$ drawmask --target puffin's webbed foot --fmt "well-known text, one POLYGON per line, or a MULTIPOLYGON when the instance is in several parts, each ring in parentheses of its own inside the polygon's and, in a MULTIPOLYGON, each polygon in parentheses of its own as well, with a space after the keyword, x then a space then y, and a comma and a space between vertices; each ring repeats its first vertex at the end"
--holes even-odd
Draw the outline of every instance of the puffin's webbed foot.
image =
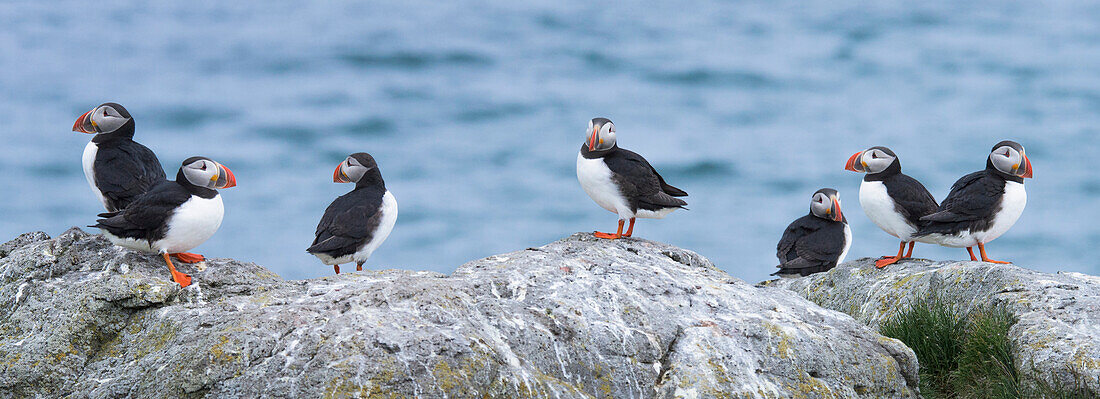
POLYGON ((623 235, 621 234, 616 234, 606 233, 597 231, 593 233, 595 237, 605 239, 618 239, 623 237, 623 235))
POLYGON ((597 231, 593 233, 595 237, 605 239, 618 239, 624 237, 623 232, 624 222, 621 218, 618 222, 618 229, 615 234, 605 233, 597 231))
POLYGON ((988 258, 983 243, 978 243, 978 245, 982 261, 985 262, 997 264, 1011 264, 1011 262, 1003 261, 992 260, 988 258))
POLYGON ((184 263, 196 263, 204 261, 205 259, 204 255, 183 252, 185 253, 178 253, 170 254, 170 256, 176 257, 180 261, 184 263))
POLYGON ((185 288, 191 284, 191 277, 188 275, 177 271, 171 261, 169 253, 162 254, 162 255, 168 266, 173 277, 173 281, 177 282, 181 287, 185 288))
POLYGON ((892 256, 884 256, 875 262, 875 267, 880 269, 892 264, 896 263, 903 258, 896 257, 892 256))

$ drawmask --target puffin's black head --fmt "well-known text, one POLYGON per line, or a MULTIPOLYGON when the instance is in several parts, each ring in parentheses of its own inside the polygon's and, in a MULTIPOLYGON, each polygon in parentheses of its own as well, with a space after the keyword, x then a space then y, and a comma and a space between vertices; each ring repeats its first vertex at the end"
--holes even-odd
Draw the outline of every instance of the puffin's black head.
POLYGON ((615 127, 612 121, 606 118, 598 117, 590 120, 587 130, 586 137, 586 142, 589 151, 601 151, 613 148, 616 144, 616 138, 615 127))
POLYGON ((836 221, 843 221, 844 219, 841 208, 839 194, 837 190, 830 188, 822 188, 813 194, 810 208, 813 215, 819 218, 836 221))
POLYGON ((123 131, 127 131, 132 133, 134 125, 133 119, 128 111, 118 103, 107 102, 83 114, 74 122, 73 131, 91 134, 108 134, 123 131))
POLYGON ((846 164, 845 169, 851 171, 868 173, 870 174, 883 172, 895 164, 897 164, 900 172, 900 162, 894 152, 887 147, 879 146, 875 146, 851 156, 846 164))
POLYGON ((370 154, 364 152, 360 152, 349 155, 343 162, 342 161, 334 171, 333 181, 337 183, 357 183, 365 177, 369 172, 374 171, 369 175, 376 175, 380 176, 377 163, 370 154))
POLYGON ((988 158, 987 164, 987 168, 993 168, 1008 175, 1023 178, 1032 178, 1033 174, 1032 166, 1029 159, 1026 155, 1024 147, 1016 142, 1007 140, 999 143, 994 146, 988 158))
POLYGON ((186 181, 195 186, 211 189, 220 189, 234 187, 236 184, 235 176, 228 168, 213 160, 205 157, 198 156, 188 158, 183 162, 176 179, 186 179, 186 181))

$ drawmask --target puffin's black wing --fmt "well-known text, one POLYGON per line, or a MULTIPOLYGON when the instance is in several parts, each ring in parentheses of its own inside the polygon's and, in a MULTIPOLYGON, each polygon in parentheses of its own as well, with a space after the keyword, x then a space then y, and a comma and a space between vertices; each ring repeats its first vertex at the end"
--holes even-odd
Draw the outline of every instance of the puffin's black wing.
POLYGON ((777 266, 780 270, 772 274, 799 274, 803 276, 831 269, 836 266, 836 262, 844 248, 843 222, 831 222, 811 215, 807 215, 792 222, 785 231, 777 246, 777 256, 782 264, 777 266))
POLYGON ((166 180, 166 176, 156 155, 148 148, 138 143, 131 141, 125 141, 116 146, 104 147, 98 151, 94 166, 96 184, 106 200, 110 211, 126 209, 140 196, 149 190, 158 183, 166 180))
POLYGON ((177 208, 191 198, 191 194, 188 190, 177 183, 165 180, 146 193, 135 200, 124 210, 100 214, 96 225, 88 226, 106 230, 115 236, 153 241, 162 238, 167 228, 167 219, 174 213, 177 208))
POLYGON ((909 176, 899 173, 883 181, 889 195, 894 201, 897 209, 914 227, 922 224, 919 218, 937 212, 938 204, 930 192, 918 181, 909 176))
POLYGON ((667 184, 652 166, 641 155, 621 148, 602 158, 613 174, 613 178, 619 186, 624 196, 638 208, 652 210, 674 207, 684 207, 688 203, 675 197, 688 195, 684 191, 667 184))
POLYGON ((323 253, 333 257, 338 257, 353 254, 364 244, 371 240, 375 231, 380 224, 382 215, 381 208, 384 191, 365 188, 357 189, 334 200, 326 210, 317 227, 315 240, 306 252, 315 253, 323 253))
POLYGON ((954 234, 964 230, 985 230, 991 223, 998 204, 1004 192, 1004 180, 983 170, 962 177, 953 185, 951 191, 939 207, 937 212, 920 218, 924 224, 918 232, 918 236, 930 234, 954 234))

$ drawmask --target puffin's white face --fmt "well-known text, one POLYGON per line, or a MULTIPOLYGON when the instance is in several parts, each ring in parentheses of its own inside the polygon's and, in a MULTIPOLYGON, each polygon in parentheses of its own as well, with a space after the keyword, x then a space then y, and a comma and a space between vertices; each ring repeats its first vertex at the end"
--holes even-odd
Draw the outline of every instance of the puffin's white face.
POLYGON ((841 209, 839 194, 836 190, 828 189, 822 189, 814 194, 811 201, 811 213, 820 218, 837 221, 843 221, 843 216, 841 209))
POLYGON ((74 124, 73 130, 79 132, 92 134, 105 133, 111 133, 117 130, 131 119, 128 113, 118 105, 113 103, 106 103, 82 115, 74 124))
POLYGON ((366 153, 357 153, 349 156, 335 169, 334 174, 333 181, 337 183, 356 183, 360 181, 367 172, 377 167, 373 157, 366 153))
POLYGON ((885 170, 897 160, 896 156, 880 148, 871 148, 862 152, 854 154, 849 160, 846 166, 846 170, 869 173, 870 174, 881 172, 885 170))
POLYGON ((229 169, 218 163, 207 158, 199 157, 193 157, 184 162, 181 169, 186 179, 193 185, 212 189, 221 189, 236 186, 235 177, 229 169))
POLYGON ((350 155, 337 167, 334 173, 334 182, 343 183, 351 183, 358 182, 370 168, 365 166, 359 161, 350 155))
POLYGON ((587 131, 586 142, 590 151, 598 151, 611 149, 616 143, 616 136, 614 123, 605 118, 595 118, 589 121, 587 131))
POLYGON ((989 159, 995 168, 1000 171, 1007 174, 1024 178, 1032 178, 1032 167, 1030 161, 1026 156, 1026 152, 1021 145, 1018 149, 1011 145, 1001 145, 993 149, 989 156, 989 159))

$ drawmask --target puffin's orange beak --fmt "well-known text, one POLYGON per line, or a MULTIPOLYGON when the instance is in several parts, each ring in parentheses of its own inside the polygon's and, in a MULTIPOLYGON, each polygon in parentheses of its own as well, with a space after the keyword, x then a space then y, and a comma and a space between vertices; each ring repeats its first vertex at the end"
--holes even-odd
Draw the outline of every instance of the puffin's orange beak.
POLYGON ((595 149, 596 142, 598 137, 598 127, 594 127, 588 143, 589 149, 589 151, 594 151, 595 149))
POLYGON ((849 158, 845 166, 845 170, 856 172, 863 172, 864 170, 862 162, 858 161, 863 153, 862 151, 856 153, 849 158))
POLYGON ((338 183, 351 183, 350 179, 346 175, 343 171, 343 162, 341 162, 334 171, 333 182, 338 183))
POLYGON ((222 183, 216 188, 222 189, 234 187, 236 186, 236 181, 235 176, 230 169, 223 165, 219 164, 220 174, 219 183, 222 183), (222 181, 224 177, 224 184, 222 181))
POLYGON ((1023 178, 1033 178, 1033 172, 1032 165, 1029 159, 1026 155, 1023 155, 1024 163, 1024 173, 1020 176, 1023 178))
POLYGON ((833 200, 834 204, 835 212, 833 220, 836 221, 841 221, 844 219, 839 202, 834 198, 833 200))
POLYGON ((91 123, 91 120, 89 116, 94 110, 91 110, 81 115, 74 123, 72 131, 77 132, 92 134, 97 133, 91 123))

